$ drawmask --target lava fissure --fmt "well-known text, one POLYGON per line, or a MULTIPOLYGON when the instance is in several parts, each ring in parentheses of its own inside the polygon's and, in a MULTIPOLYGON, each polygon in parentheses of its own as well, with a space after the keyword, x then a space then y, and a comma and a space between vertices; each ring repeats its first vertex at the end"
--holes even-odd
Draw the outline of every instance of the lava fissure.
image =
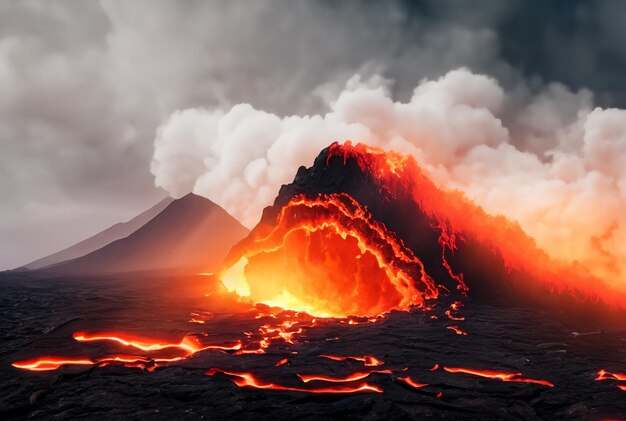
POLYGON ((554 384, 546 380, 527 378, 523 377, 522 373, 498 372, 500 371, 472 369, 457 367, 450 367, 444 366, 442 369, 450 373, 459 373, 482 377, 486 378, 495 379, 506 382, 511 382, 532 383, 554 388, 554 384))

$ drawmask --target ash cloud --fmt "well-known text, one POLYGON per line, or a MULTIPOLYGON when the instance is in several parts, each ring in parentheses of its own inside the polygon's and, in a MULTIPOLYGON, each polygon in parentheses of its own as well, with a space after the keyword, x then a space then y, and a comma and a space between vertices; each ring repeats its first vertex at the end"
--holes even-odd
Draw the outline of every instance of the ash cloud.
POLYGON ((152 168, 157 184, 177 196, 192 190, 215 201, 250 228, 257 222, 263 208, 271 203, 281 184, 290 182, 300 165, 310 165, 321 149, 333 141, 349 139, 413 155, 432 178, 442 187, 461 191, 492 214, 502 214, 518 222, 537 242, 538 246, 557 259, 586 266, 595 274, 618 284, 626 281, 626 217, 622 211, 626 196, 626 110, 594 107, 591 91, 583 90, 574 92, 559 84, 549 84, 532 96, 524 85, 506 91, 496 79, 460 68, 435 79, 425 79, 416 86, 411 97, 405 101, 395 100, 391 93, 392 82, 377 76, 366 80, 353 76, 323 114, 279 116, 242 103, 227 110, 191 109, 175 113, 158 129, 152 168))
MULTIPOLYGON (((148 208, 165 194, 155 187, 149 171, 156 129, 174 114, 193 120, 191 109, 221 110, 226 115, 235 104, 246 103, 284 120, 284 116, 324 115, 355 73, 368 80, 378 74, 392 81, 390 95, 396 101, 407 102, 422 78, 435 79, 461 66, 496 78, 507 93, 506 104, 513 93, 520 106, 504 105, 501 117, 510 133, 529 124, 513 121, 507 114, 544 95, 547 101, 562 102, 559 115, 545 121, 540 100, 525 118, 540 121, 531 134, 510 137, 520 150, 553 149, 548 135, 555 126, 568 127, 580 106, 569 100, 584 101, 577 92, 587 86, 599 105, 623 107, 626 103, 626 54, 623 49, 621 22, 626 6, 619 2, 553 2, 487 1, 468 5, 444 1, 341 2, 267 1, 132 1, 52 2, 40 0, 0 3, 0 235, 0 268, 10 268, 55 251, 148 208), (564 89, 548 92, 545 80, 562 81, 564 89)), ((189 178, 177 188, 190 190, 200 174, 193 156, 188 167, 179 159, 181 176, 189 178)), ((260 160, 249 169, 248 178, 264 171, 260 160)))

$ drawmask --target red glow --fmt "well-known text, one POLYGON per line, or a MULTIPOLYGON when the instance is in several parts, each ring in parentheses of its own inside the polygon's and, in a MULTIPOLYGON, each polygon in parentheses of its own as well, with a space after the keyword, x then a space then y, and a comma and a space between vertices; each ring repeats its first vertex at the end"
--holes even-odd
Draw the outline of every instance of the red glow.
POLYGON ((428 386, 428 384, 420 383, 419 383, 415 381, 409 376, 405 377, 399 377, 396 379, 416 389, 422 388, 423 387, 428 386))
POLYGON ((626 381, 626 373, 619 373, 609 372, 603 369, 602 369, 598 371, 597 376, 595 379, 596 381, 609 380, 607 379, 622 381, 626 381))
POLYGON ((338 361, 354 360, 355 361, 362 362, 364 366, 380 366, 384 364, 382 361, 372 356, 344 356, 324 355, 320 355, 320 357, 338 361))
POLYGON ((349 382, 354 381, 361 380, 369 376, 374 373, 389 374, 393 371, 386 369, 388 370, 372 370, 365 372, 357 372, 344 377, 334 377, 322 375, 313 375, 297 374, 305 384, 311 381, 323 381, 336 383, 345 382, 349 382))
POLYGON ((447 329, 454 331, 457 335, 467 336, 467 333, 459 328, 458 326, 450 325, 452 326, 447 326, 447 329))
MULTIPOLYGON (((594 380, 599 381, 610 380, 614 380, 622 382, 626 380, 626 373, 609 372, 603 369, 598 371, 597 376, 594 380)), ((621 384, 617 384, 616 387, 622 391, 626 391, 626 385, 621 384)))
POLYGON ((208 370, 205 374, 212 376, 218 373, 226 375, 239 387, 250 387, 260 389, 267 389, 313 393, 343 394, 347 393, 370 392, 382 393, 383 391, 380 387, 364 383, 359 384, 353 387, 349 386, 335 386, 320 388, 299 388, 283 386, 276 384, 262 381, 256 378, 254 374, 243 372, 231 372, 215 368, 208 370))
POLYGON ((408 310, 411 305, 422 305, 426 299, 438 297, 438 289, 434 282, 426 273, 422 264, 413 253, 382 224, 372 219, 371 214, 348 194, 329 194, 310 199, 302 196, 294 197, 279 213, 276 226, 258 226, 247 239, 236 247, 237 253, 221 276, 222 281, 228 289, 255 301, 321 316, 345 317, 351 315, 377 315, 393 309, 408 310))
POLYGON ((33 371, 48 371, 55 370, 66 365, 93 365, 96 363, 90 359, 82 358, 70 358, 60 357, 46 356, 43 357, 22 361, 12 363, 12 366, 22 369, 33 371))
POLYGON ((531 379, 522 377, 522 373, 511 373, 486 370, 482 370, 463 368, 453 368, 444 366, 443 369, 448 372, 453 373, 461 373, 493 379, 496 379, 507 382, 513 382, 532 383, 551 387, 555 386, 551 382, 544 380, 531 379))
POLYGON ((433 221, 433 225, 440 230, 439 242, 442 248, 442 256, 443 264, 450 277, 457 282, 457 288, 464 293, 468 289, 463 274, 453 272, 448 256, 456 250, 459 243, 471 239, 501 256, 509 270, 519 270, 528 273, 534 281, 538 281, 554 290, 576 290, 592 298, 599 297, 607 303, 620 307, 626 304, 626 295, 617 291, 601 280, 587 273, 580 267, 570 267, 552 260, 546 252, 537 248, 535 240, 524 233, 517 223, 511 221, 502 216, 491 216, 459 192, 445 191, 437 187, 424 173, 412 157, 359 144, 354 145, 348 141, 342 145, 335 143, 331 145, 327 161, 333 156, 342 157, 345 163, 349 159, 354 159, 363 172, 371 175, 379 190, 387 193, 392 197, 408 191, 413 195, 414 201, 433 221))
POLYGON ((284 358, 280 360, 275 364, 276 367, 284 365, 288 363, 288 359, 286 358, 284 358))

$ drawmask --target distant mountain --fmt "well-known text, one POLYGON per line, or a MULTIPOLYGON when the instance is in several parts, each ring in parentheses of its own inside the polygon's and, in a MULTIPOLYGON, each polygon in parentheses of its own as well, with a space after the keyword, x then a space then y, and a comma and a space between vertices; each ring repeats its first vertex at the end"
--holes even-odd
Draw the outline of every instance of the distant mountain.
POLYGON ((157 215, 127 237, 117 240, 84 256, 45 268, 56 272, 74 274, 99 274, 164 269, 171 269, 183 271, 216 271, 232 245, 243 238, 248 234, 248 230, 218 205, 205 198, 193 194, 189 194, 181 198, 173 201, 157 215))
POLYGON ((80 257, 99 249, 115 241, 126 237, 134 232, 153 218, 166 208, 175 199, 167 197, 149 209, 126 222, 116 224, 95 235, 65 249, 22 266, 25 268, 32 270, 40 269, 51 265, 80 257))

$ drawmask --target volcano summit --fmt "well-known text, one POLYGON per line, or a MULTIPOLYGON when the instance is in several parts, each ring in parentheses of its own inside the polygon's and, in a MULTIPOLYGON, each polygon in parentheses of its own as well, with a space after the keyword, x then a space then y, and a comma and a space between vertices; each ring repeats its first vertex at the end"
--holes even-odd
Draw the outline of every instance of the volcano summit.
POLYGON ((319 315, 376 315, 393 309, 406 310, 412 306, 428 307, 444 297, 447 305, 470 295, 471 299, 492 302, 541 304, 554 308, 595 306, 601 304, 614 308, 622 307, 624 297, 578 267, 571 267, 550 259, 518 225, 501 216, 491 216, 457 192, 440 190, 421 170, 413 158, 347 141, 344 145, 335 143, 322 151, 311 168, 301 167, 292 184, 283 186, 273 205, 265 209, 260 222, 245 239, 233 247, 227 259, 222 278, 227 288, 255 301, 319 315))

